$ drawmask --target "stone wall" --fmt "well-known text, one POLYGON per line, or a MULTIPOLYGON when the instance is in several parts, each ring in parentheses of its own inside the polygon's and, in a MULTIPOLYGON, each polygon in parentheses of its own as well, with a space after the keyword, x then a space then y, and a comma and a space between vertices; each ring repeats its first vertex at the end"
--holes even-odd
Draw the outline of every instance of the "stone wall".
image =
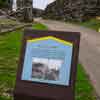
POLYGON ((48 6, 45 11, 43 15, 44 18, 59 19, 67 21, 67 20, 70 21, 82 21, 87 20, 91 17, 100 16, 100 0, 56 0, 55 2, 49 5, 48 6))
POLYGON ((32 0, 17 0, 17 8, 16 12, 12 13, 12 17, 13 16, 20 20, 21 21, 28 22, 32 22, 33 20, 33 13, 32 0))

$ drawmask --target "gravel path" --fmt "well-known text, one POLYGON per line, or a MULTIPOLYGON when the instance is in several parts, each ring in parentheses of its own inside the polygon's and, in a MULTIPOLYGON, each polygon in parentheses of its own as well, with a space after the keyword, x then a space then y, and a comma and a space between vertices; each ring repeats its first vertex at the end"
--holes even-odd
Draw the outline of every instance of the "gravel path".
POLYGON ((81 37, 80 50, 79 59, 81 63, 84 67, 84 68, 89 76, 92 83, 93 83, 94 87, 95 88, 98 95, 100 96, 100 33, 90 29, 76 25, 68 23, 61 22, 49 20, 44 20, 40 18, 41 19, 35 19, 35 21, 42 23, 48 26, 50 30, 55 30, 68 31, 72 31, 81 32, 81 37))

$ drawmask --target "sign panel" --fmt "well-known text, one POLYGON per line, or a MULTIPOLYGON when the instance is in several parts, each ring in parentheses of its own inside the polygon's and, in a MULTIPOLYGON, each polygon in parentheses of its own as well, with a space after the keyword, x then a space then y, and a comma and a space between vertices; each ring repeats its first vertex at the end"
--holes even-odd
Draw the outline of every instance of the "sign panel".
POLYGON ((25 55, 24 65, 22 77, 22 80, 27 80, 40 82, 47 83, 55 84, 60 85, 69 85, 70 76, 71 62, 72 58, 72 54, 73 44, 70 42, 65 41, 51 36, 47 36, 49 37, 36 38, 32 40, 27 40, 26 50, 25 55))
POLYGON ((78 59, 79 46, 80 38, 80 34, 77 32, 72 32, 52 31, 48 31, 38 30, 26 29, 24 33, 23 39, 22 43, 23 41, 21 52, 18 69, 16 83, 14 94, 14 99, 17 100, 34 100, 32 99, 41 100, 64 100, 68 99, 69 100, 74 100, 75 98, 75 93, 74 95, 75 89, 74 91, 76 76, 77 65, 78 59))

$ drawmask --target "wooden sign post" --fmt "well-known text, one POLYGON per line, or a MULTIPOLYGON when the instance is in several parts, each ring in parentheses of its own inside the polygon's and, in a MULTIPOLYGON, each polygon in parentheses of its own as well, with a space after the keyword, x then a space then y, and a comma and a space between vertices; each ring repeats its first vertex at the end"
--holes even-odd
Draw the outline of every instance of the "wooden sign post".
POLYGON ((80 38, 80 34, 77 32, 72 32, 52 31, 42 31, 38 30, 26 29, 24 33, 23 39, 22 43, 23 41, 21 52, 18 69, 16 83, 14 94, 14 100, 75 100, 75 95, 74 91, 75 87, 76 74, 78 58, 79 46, 80 38))

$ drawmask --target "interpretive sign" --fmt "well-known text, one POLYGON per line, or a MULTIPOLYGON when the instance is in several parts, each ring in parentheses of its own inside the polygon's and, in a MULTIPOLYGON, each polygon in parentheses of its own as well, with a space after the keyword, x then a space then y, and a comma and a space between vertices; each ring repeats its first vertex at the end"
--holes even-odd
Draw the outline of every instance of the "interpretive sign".
POLYGON ((17 76, 16 85, 14 95, 15 100, 28 100, 39 99, 58 100, 66 100, 66 99, 70 100, 74 100, 74 90, 76 75, 77 64, 78 58, 79 44, 80 38, 80 34, 77 32, 70 32, 46 31, 42 31, 27 29, 24 34, 23 40, 23 44, 21 52, 21 54, 18 71, 17 76))

